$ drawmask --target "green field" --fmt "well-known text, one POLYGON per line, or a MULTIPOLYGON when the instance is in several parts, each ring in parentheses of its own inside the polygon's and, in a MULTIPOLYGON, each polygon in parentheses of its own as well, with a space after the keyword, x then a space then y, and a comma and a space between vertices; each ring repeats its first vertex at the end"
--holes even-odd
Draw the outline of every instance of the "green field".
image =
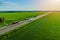
POLYGON ((0 23, 0 27, 1 26, 8 24, 9 24, 14 21, 20 21, 26 19, 24 18, 29 18, 35 16, 45 13, 46 12, 11 12, 13 13, 6 12, 4 13, 3 11, 1 14, 0 12, 0 17, 4 17, 5 18, 5 22, 4 23, 0 23))
POLYGON ((60 12, 55 12, 51 14, 41 18, 37 20, 26 25, 14 31, 10 32, 4 36, 1 36, 0 39, 3 40, 60 40, 60 12))

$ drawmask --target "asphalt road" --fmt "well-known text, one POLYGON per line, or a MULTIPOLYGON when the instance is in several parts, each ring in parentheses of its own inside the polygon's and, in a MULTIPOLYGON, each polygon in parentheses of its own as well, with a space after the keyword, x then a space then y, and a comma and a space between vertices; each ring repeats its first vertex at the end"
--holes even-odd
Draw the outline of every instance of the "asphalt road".
POLYGON ((15 29, 19 27, 23 27, 22 26, 27 24, 40 18, 48 15, 52 13, 53 12, 47 12, 47 13, 40 15, 39 15, 35 17, 30 18, 26 20, 23 20, 15 24, 2 27, 1 29, 0 27, 0 35, 4 34, 5 33, 15 29))

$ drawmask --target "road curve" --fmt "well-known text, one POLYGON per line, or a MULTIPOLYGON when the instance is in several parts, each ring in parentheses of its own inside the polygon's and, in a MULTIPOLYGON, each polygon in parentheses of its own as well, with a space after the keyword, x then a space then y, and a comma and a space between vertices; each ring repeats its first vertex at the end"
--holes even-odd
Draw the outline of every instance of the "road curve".
POLYGON ((3 35, 5 33, 15 29, 19 27, 23 27, 22 26, 27 24, 40 18, 48 15, 52 13, 53 12, 49 12, 45 13, 41 15, 39 15, 35 17, 30 18, 26 20, 21 21, 18 23, 14 25, 11 25, 7 26, 9 27, 5 26, 1 28, 0 29, 0 35, 3 35))

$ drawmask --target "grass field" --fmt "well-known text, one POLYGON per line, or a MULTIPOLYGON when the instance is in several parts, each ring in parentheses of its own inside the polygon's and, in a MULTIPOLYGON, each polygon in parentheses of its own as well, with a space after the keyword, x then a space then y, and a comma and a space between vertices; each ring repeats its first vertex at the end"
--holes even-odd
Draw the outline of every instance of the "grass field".
POLYGON ((17 32, 19 33, 16 32, 15 36, 16 40, 18 39, 21 40, 60 40, 60 12, 56 12, 52 14, 37 20, 37 21, 34 22, 28 25, 21 29, 22 30, 17 32), (21 36, 18 36, 19 35, 21 36))
POLYGON ((5 19, 5 20, 4 24, 2 23, 0 23, 0 26, 11 23, 11 22, 15 21, 19 21, 25 19, 25 18, 29 18, 37 15, 45 13, 46 12, 11 12, 13 13, 5 12, 6 13, 2 12, 4 13, 0 13, 0 17, 4 17, 5 19))
POLYGON ((13 31, 9 33, 4 36, 1 36, 0 39, 5 40, 60 40, 60 12, 55 12, 47 16, 41 18, 33 22, 22 27, 17 30, 13 31))

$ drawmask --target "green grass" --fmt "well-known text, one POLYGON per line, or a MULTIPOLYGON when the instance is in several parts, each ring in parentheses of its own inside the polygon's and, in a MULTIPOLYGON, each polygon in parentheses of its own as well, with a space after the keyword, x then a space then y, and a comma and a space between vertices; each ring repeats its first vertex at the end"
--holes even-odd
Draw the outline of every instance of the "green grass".
MULTIPOLYGON (((0 13, 0 17, 4 17, 5 19, 5 24, 8 24, 14 21, 20 21, 26 18, 28 18, 41 14, 46 13, 44 12, 16 12, 12 13, 0 13)), ((3 22, 2 24, 0 22, 0 26, 3 24, 4 26, 3 22)))
POLYGON ((6 36, 2 36, 0 37, 1 40, 60 40, 60 12, 55 12, 47 16, 45 16, 46 17, 41 18, 20 28, 17 30, 8 33, 8 34, 6 34, 6 36), (8 36, 8 37, 7 37, 8 36))

